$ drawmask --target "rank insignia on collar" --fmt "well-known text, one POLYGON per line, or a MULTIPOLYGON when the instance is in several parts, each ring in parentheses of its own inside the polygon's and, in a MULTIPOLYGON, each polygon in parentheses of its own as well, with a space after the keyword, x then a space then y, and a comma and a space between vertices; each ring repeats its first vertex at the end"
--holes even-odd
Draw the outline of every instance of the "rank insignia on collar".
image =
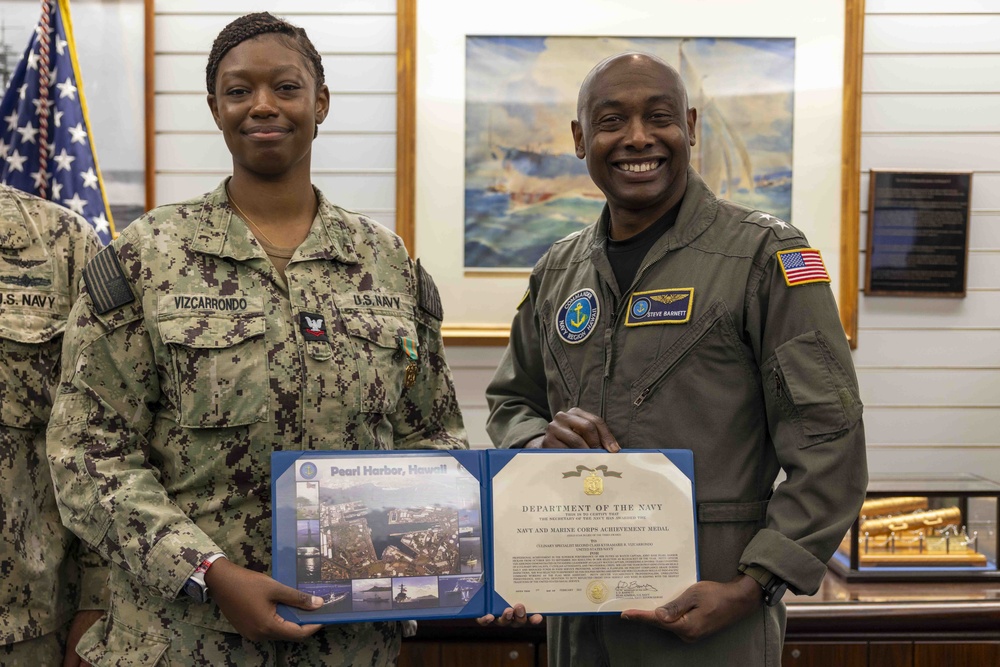
POLYGON ((819 250, 811 248, 779 251, 777 255, 787 286, 794 286, 819 282, 831 283, 831 279, 827 271, 819 250))
POLYGON ((693 298, 694 288, 670 288, 631 293, 625 323, 629 327, 664 324, 682 324, 690 321, 693 307, 693 298))
POLYGON ((322 315, 302 311, 300 314, 300 325, 303 336, 306 341, 329 341, 326 320, 322 315))
POLYGON ((568 297, 559 309, 556 323, 558 334, 563 341, 572 344, 578 344, 587 339, 594 330, 599 319, 600 313, 600 305, 596 294, 592 289, 586 288, 576 292, 568 297))

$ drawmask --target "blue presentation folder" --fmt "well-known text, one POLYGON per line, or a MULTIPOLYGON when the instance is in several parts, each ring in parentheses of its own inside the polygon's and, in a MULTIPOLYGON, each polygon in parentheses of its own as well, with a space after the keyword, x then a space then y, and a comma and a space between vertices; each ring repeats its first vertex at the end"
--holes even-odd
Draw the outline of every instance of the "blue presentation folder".
MULTIPOLYGON (((325 605, 313 612, 279 605, 281 616, 296 623, 340 623, 392 620, 481 617, 487 613, 498 614, 518 600, 505 600, 493 590, 492 480, 515 456, 571 456, 576 464, 581 458, 604 450, 426 450, 422 451, 285 451, 272 453, 273 577, 279 582, 325 599, 325 605)), ((690 450, 648 450, 664 455, 691 481, 693 499, 694 462, 690 450)))

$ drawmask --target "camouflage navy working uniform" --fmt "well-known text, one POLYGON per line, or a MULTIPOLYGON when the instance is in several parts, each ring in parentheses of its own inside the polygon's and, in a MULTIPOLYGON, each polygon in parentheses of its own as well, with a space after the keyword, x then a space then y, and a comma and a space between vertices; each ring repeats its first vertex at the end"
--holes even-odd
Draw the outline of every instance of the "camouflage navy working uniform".
MULTIPOLYGON (((700 578, 725 583, 738 575, 740 565, 761 568, 785 580, 793 591, 815 593, 825 573, 825 564, 857 516, 867 484, 862 411, 853 364, 828 283, 787 285, 776 253, 809 245, 801 233, 783 221, 717 198, 692 169, 676 223, 649 249, 630 288, 620 291, 607 256, 608 212, 597 224, 555 243, 532 271, 528 294, 514 318, 510 343, 487 393, 492 413, 487 428, 498 447, 517 447, 543 433, 554 414, 576 406, 604 418, 622 448, 678 448, 694 450, 700 578), (588 336, 580 316, 562 307, 583 289, 594 293, 596 322, 588 336), (770 494, 780 466, 788 477, 770 494)), ((658 665, 780 665, 785 609, 770 606, 705 639, 687 645, 668 631, 611 616, 549 617, 549 663, 555 667, 589 667, 658 665)))
POLYGON ((57 205, 0 184, 0 531, 0 665, 61 664, 65 628, 77 609, 105 608, 107 568, 61 524, 45 454, 45 430, 58 381, 62 337, 84 266, 101 248, 96 232, 79 216, 57 205))
POLYGON ((241 219, 229 208, 222 184, 215 191, 183 203, 157 208, 130 225, 85 271, 86 285, 67 334, 67 365, 48 435, 54 478, 67 525, 118 565, 111 573, 111 620, 83 637, 79 653, 98 666, 129 656, 130 664, 222 664, 391 665, 399 651, 399 623, 329 626, 303 644, 251 642, 240 637, 213 602, 199 603, 180 592, 202 558, 219 551, 239 565, 267 574, 271 563, 270 453, 276 450, 461 449, 468 446, 440 334, 441 307, 433 282, 408 256, 400 239, 374 222, 330 204, 317 192, 320 207, 309 233, 288 263, 283 279, 241 219), (411 359, 402 348, 405 341, 418 341, 417 377, 407 389, 406 374, 411 359))

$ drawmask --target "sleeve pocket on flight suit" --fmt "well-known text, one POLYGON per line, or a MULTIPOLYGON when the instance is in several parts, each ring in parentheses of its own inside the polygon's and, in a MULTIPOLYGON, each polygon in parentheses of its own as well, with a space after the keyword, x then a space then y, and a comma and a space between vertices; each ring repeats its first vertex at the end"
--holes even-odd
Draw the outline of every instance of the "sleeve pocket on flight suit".
POLYGON ((764 365, 771 376, 765 380, 767 401, 792 417, 797 424, 801 435, 799 448, 805 448, 832 440, 857 423, 861 417, 863 407, 854 382, 832 353, 821 333, 814 331, 797 336, 776 348, 772 363, 764 365))
POLYGON ((38 387, 55 386, 59 379, 59 358, 65 321, 58 322, 17 313, 7 312, 0 315, 0 385, 0 423, 10 427, 25 429, 32 429, 44 426, 48 422, 51 399, 46 395, 39 395, 38 387))
POLYGON ((201 315, 168 318, 159 322, 160 335, 169 348, 176 383, 178 423, 186 428, 223 428, 266 421, 269 395, 264 313, 245 313, 240 315, 212 316, 201 315))

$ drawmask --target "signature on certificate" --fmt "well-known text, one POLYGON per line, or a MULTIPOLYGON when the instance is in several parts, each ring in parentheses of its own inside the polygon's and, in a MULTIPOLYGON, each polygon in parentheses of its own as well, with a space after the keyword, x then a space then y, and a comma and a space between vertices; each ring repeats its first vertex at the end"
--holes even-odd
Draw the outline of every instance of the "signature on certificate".
POLYGON ((615 588, 616 592, 625 591, 637 591, 656 592, 657 590, 654 586, 648 583, 642 583, 635 581, 619 581, 615 588))

